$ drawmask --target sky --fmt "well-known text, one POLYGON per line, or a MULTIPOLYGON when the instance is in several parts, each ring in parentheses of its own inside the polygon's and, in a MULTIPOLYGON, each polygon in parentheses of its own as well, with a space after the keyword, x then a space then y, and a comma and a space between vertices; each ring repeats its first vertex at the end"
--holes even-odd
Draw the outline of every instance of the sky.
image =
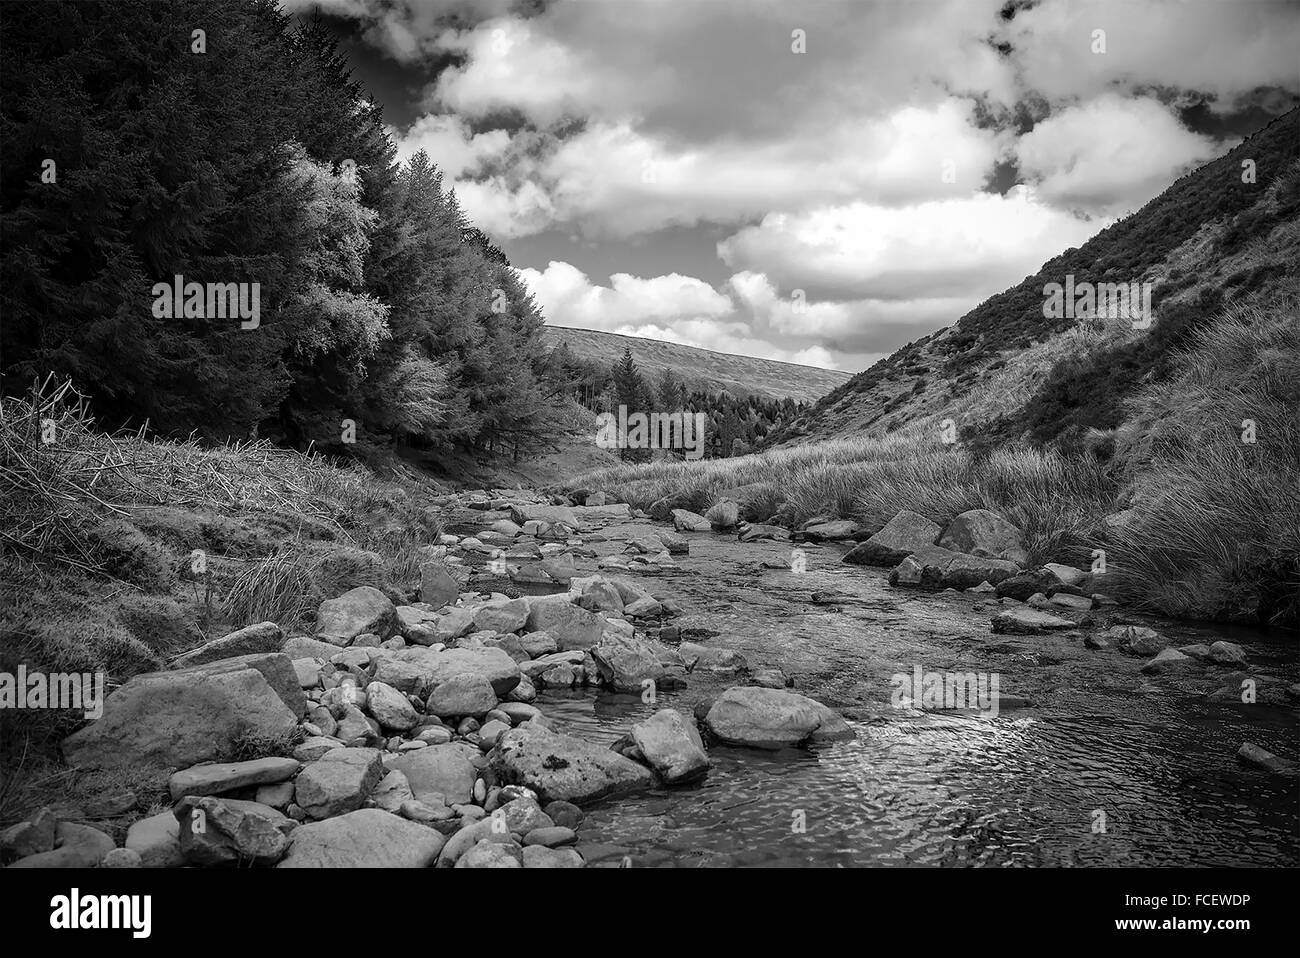
POLYGON ((1183 173, 1235 147, 1243 137, 1300 103, 1300 3, 1265 0, 409 0, 281 0, 295 14, 324 16, 369 94, 382 106, 402 160, 424 149, 452 184, 467 215, 507 253, 551 325, 590 328, 853 372, 941 327, 1154 197, 1183 173))

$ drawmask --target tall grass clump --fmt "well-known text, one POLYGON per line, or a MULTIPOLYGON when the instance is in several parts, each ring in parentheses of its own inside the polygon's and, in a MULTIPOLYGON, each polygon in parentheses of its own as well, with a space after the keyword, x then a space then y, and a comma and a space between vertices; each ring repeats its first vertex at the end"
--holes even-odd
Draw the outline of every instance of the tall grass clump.
POLYGON ((1129 403, 1130 420, 1117 438, 1116 455, 1131 483, 1132 518, 1114 533, 1117 570, 1133 598, 1168 614, 1253 621, 1259 619, 1289 628, 1300 624, 1300 291, 1293 283, 1270 301, 1230 307, 1203 328, 1179 359, 1179 374, 1169 381, 1149 386, 1129 403), (1254 425, 1254 443, 1243 441, 1250 420, 1254 425))

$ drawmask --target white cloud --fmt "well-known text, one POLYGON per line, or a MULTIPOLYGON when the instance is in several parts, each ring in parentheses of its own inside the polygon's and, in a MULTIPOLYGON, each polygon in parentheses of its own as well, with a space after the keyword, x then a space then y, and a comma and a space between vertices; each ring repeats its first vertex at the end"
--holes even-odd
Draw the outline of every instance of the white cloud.
POLYGON ((819 289, 836 299, 925 300, 952 298, 972 305, 1035 272, 1041 263, 1065 248, 1083 242, 1105 223, 1084 221, 1038 202, 1019 187, 1006 196, 982 193, 897 207, 858 203, 765 217, 760 224, 744 228, 719 244, 719 256, 732 268, 762 272, 784 289, 819 289))
POLYGON ((1210 139, 1188 131, 1167 108, 1151 98, 1128 99, 1109 93, 1082 105, 1070 107, 1045 119, 1018 140, 1016 151, 1023 176, 1037 183, 1041 196, 1057 205, 1114 215, 1140 206, 1187 169, 1207 161, 1222 150, 1210 139))

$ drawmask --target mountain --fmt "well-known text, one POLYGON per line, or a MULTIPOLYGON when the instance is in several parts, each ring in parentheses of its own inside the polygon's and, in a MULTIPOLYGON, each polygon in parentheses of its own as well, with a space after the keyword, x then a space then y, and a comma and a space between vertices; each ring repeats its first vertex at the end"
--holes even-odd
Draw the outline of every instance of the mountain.
POLYGON ((1002 441, 1025 437, 1037 442, 1077 443, 1092 431, 1114 429, 1124 421, 1124 402, 1140 388, 1169 375, 1173 357, 1205 321, 1233 302, 1264 302, 1282 285, 1295 280, 1300 254, 1300 112, 1293 109, 1221 157, 1185 175, 1135 213, 1109 226, 1080 247, 1067 249, 1017 285, 984 301, 952 325, 903 347, 824 396, 809 414, 768 439, 770 445, 850 435, 938 429, 950 418, 962 439, 1002 441), (1074 285, 1148 283, 1155 321, 1140 329, 1127 319, 1046 318, 1044 286, 1066 283, 1071 276, 1074 285))
POLYGON ((648 378, 655 378, 664 367, 672 368, 691 389, 716 393, 725 391, 738 398, 753 397, 814 402, 848 381, 851 373, 770 360, 725 354, 705 349, 593 330, 548 326, 543 330, 544 340, 551 349, 564 343, 576 357, 612 366, 622 357, 625 349, 630 348, 636 364, 648 378))

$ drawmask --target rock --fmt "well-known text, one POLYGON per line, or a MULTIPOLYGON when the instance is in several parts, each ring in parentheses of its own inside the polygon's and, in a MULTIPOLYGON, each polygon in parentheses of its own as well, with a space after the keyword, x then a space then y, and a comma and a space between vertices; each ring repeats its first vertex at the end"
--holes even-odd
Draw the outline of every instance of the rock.
POLYGON ((938 541, 938 546, 958 552, 1011 561, 1022 567, 1029 557, 1023 543, 1023 534, 1020 529, 997 514, 984 509, 972 509, 955 517, 938 541))
POLYGON ((524 846, 534 846, 538 845, 551 848, 577 843, 577 833, 569 828, 561 826, 552 826, 532 829, 524 837, 524 846))
MULTIPOLYGON (((664 669, 655 650, 646 643, 638 639, 607 633, 590 651, 598 667, 602 681, 616 690, 631 692, 640 692, 645 681, 659 682, 663 678, 664 669)), ((543 679, 549 683, 544 674, 543 679)))
POLYGON ((454 867, 459 868, 523 868, 522 850, 512 843, 480 842, 461 855, 454 867))
POLYGON ((848 552, 841 561, 846 563, 887 566, 895 565, 924 547, 933 546, 941 531, 939 526, 927 518, 909 510, 902 510, 877 533, 848 552))
POLYGON ((686 668, 691 671, 729 673, 742 672, 748 670, 748 664, 743 654, 735 650, 711 647, 689 642, 684 642, 679 645, 678 650, 683 658, 686 668))
POLYGON ((753 682, 760 687, 779 689, 787 687, 787 677, 778 669, 765 669, 755 672, 751 677, 753 682))
POLYGON ((391 686, 381 682, 371 682, 366 687, 367 709, 383 728, 398 731, 408 731, 419 722, 419 714, 406 696, 391 686))
POLYGON ((830 739, 853 736, 852 732, 839 716, 822 704, 799 694, 783 690, 752 687, 733 687, 726 690, 708 711, 705 721, 710 731, 726 744, 774 750, 816 739, 830 739))
POLYGON ((172 800, 176 802, 188 795, 198 796, 215 795, 246 787, 283 782, 297 773, 301 762, 292 758, 269 757, 250 761, 222 764, 201 765, 177 772, 170 777, 169 789, 172 800))
POLYGON ((12 863, 9 868, 66 868, 81 869, 97 867, 116 846, 112 838, 98 829, 75 822, 64 821, 56 824, 54 848, 26 856, 12 863))
POLYGON ((1141 671, 1145 674, 1155 674, 1165 671, 1171 667, 1191 663, 1194 659, 1174 649, 1165 648, 1152 659, 1141 667, 1141 671))
POLYGON ((380 781, 372 793, 371 799, 377 807, 390 812, 397 813, 408 802, 416 801, 406 776, 399 770, 394 769, 388 772, 380 781))
POLYGON ((435 745, 446 744, 452 740, 453 734, 451 730, 447 728, 439 726, 432 726, 421 729, 417 734, 415 740, 423 743, 426 745, 435 745))
POLYGON ((282 811, 293 802, 294 794, 294 784, 288 781, 273 784, 260 786, 256 791, 254 800, 259 803, 282 811))
POLYGON ((1153 657, 1166 646, 1166 642, 1160 635, 1150 628, 1128 625, 1112 626, 1102 634, 1115 642, 1119 649, 1127 654, 1139 657, 1153 657))
POLYGON ((525 703, 509 702, 498 704, 498 710, 504 713, 512 726, 521 724, 543 714, 541 710, 525 703))
POLYGON ((606 494, 602 491, 595 491, 587 495, 583 501, 583 505, 588 506, 604 506, 607 502, 606 494))
POLYGON ((138 854, 145 868, 178 868, 186 860, 181 857, 181 825, 170 811, 165 811, 134 823, 126 831, 126 848, 138 854))
POLYGON ((738 535, 738 540, 744 542, 764 540, 785 541, 790 539, 789 531, 779 526, 754 523, 744 525, 738 535))
POLYGON ((624 602, 618 591, 612 583, 601 581, 590 584, 583 592, 578 601, 581 607, 594 612, 609 611, 621 613, 624 611, 624 602))
POLYGON ((994 585, 998 596, 1012 598, 1026 603, 1033 595, 1046 592, 1059 584, 1059 580, 1051 573, 1038 571, 1033 572, 1025 571, 1001 580, 994 585))
POLYGON ((402 755, 388 762, 389 769, 401 772, 405 775, 415 799, 430 805, 444 805, 466 804, 471 801, 478 771, 470 755, 478 751, 463 744, 434 745, 402 755))
POLYGON ((143 860, 137 852, 126 848, 115 848, 106 855, 101 863, 101 867, 108 868, 143 868, 143 860))
POLYGON ((582 823, 585 817, 580 808, 571 802, 556 800, 547 804, 544 809, 547 816, 552 819, 555 825, 565 827, 576 830, 582 823))
POLYGON ((585 862, 579 852, 571 848, 551 848, 541 845, 529 845, 524 848, 522 853, 523 865, 525 869, 538 868, 580 868, 585 867, 585 862))
POLYGON ((984 582, 996 583, 1013 576, 1019 568, 1010 561, 964 554, 933 546, 927 546, 904 558, 891 573, 889 579, 891 585, 910 585, 933 591, 948 588, 959 590, 978 586, 984 582))
POLYGON ((322 661, 318 659, 307 658, 293 659, 292 664, 298 679, 300 688, 307 690, 317 688, 321 683, 322 661))
POLYGON ((537 694, 535 685, 529 676, 522 676, 518 685, 507 694, 507 700, 511 702, 525 703, 529 703, 535 700, 537 694))
POLYGON ((249 865, 272 865, 283 856, 289 845, 288 835, 296 825, 291 819, 272 808, 253 802, 207 796, 187 796, 174 806, 172 811, 179 824, 179 844, 182 857, 187 864, 207 866, 237 863, 249 865))
POLYGON ((661 530, 657 534, 667 552, 673 555, 682 555, 689 554, 689 540, 675 533, 661 530))
POLYGON ((496 706, 498 700, 490 682, 480 674, 458 674, 440 683, 430 692, 426 705, 427 711, 442 718, 467 715, 480 716, 496 706))
POLYGON ((512 634, 502 634, 483 640, 483 646, 499 648, 506 652, 515 662, 520 663, 528 661, 531 657, 524 648, 519 636, 512 634))
POLYGON ((832 541, 839 541, 858 538, 864 532, 857 523, 850 520, 832 520, 806 525, 803 530, 806 538, 811 542, 832 541))
POLYGON ((511 518, 516 524, 523 525, 532 521, 537 521, 549 523, 563 523, 573 528, 577 528, 580 524, 572 507, 529 504, 511 504, 510 508, 511 518))
POLYGON ((350 590, 339 597, 322 602, 318 610, 315 628, 316 637, 345 646, 354 638, 365 633, 374 633, 382 640, 388 638, 397 631, 396 607, 380 590, 371 586, 361 586, 350 590))
POLYGON ((402 803, 399 810, 402 817, 412 821, 430 823, 448 821, 456 816, 453 810, 441 804, 433 804, 421 802, 417 800, 410 800, 402 803))
POLYGON ((496 743, 501 735, 512 727, 511 723, 494 720, 484 724, 480 730, 480 748, 484 751, 490 750, 496 743))
POLYGON ((370 796, 383 775, 383 764, 380 751, 370 748, 346 747, 328 751, 318 760, 306 766, 295 781, 295 801, 312 819, 323 819, 346 813, 361 807, 370 796))
POLYGON ((1090 574, 1075 567, 1057 563, 1046 563, 1042 568, 1053 574, 1063 585, 1078 587, 1090 578, 1090 574))
MULTIPOLYGON (((195 670, 144 674, 133 678, 105 699, 103 716, 64 740, 61 747, 68 763, 77 768, 149 769, 186 767, 227 757, 242 740, 252 737, 268 740, 287 738, 296 732, 298 718, 257 669, 245 668, 208 674, 195 670)), ((287 657, 280 654, 290 674, 294 673, 287 657)), ((293 677, 295 693, 302 695, 293 677)))
POLYGON ((246 627, 230 633, 224 637, 209 642, 174 659, 172 665, 179 668, 251 653, 278 652, 284 639, 282 630, 276 623, 268 621, 246 627))
POLYGON ((1237 644, 1221 640, 1210 644, 1208 658, 1213 662, 1220 665, 1229 666, 1246 665, 1247 657, 1243 649, 1237 644))
POLYGON ((1049 599, 1051 605, 1071 611, 1084 612, 1091 610, 1093 603, 1091 598, 1079 596, 1062 592, 1058 592, 1049 599))
POLYGON ((1095 634, 1088 634, 1084 639, 1084 644, 1086 648, 1097 650, 1104 650, 1110 648, 1111 644, 1109 639, 1104 636, 1095 634))
POLYGON ((519 665, 503 649, 490 647, 435 650, 431 648, 414 647, 387 654, 378 661, 375 667, 373 678, 391 685, 400 692, 425 698, 432 689, 456 675, 474 675, 482 678, 490 684, 498 697, 504 696, 520 682, 519 665))
POLYGON ((533 631, 520 636, 520 644, 529 657, 534 659, 558 651, 559 647, 554 637, 544 631, 533 631))
POLYGON ((1072 621, 1050 613, 1032 609, 1017 608, 1000 612, 992 618, 991 631, 998 634, 1042 634, 1048 632, 1075 628, 1076 624, 1072 621))
POLYGON ((428 868, 435 862, 445 843, 444 837, 433 829, 378 809, 359 809, 325 821, 305 824, 294 830, 288 854, 278 867, 283 868, 428 868))
POLYGON ((473 623, 476 628, 501 633, 512 633, 524 627, 529 617, 529 602, 527 598, 519 598, 501 602, 489 603, 476 609, 473 614, 473 623))
POLYGON ((720 500, 707 510, 704 516, 713 530, 724 531, 735 527, 739 518, 739 505, 733 500, 724 498, 720 500))
POLYGON ((526 626, 529 632, 545 632, 554 640, 561 651, 589 649, 599 641, 605 630, 605 620, 599 616, 575 605, 568 593, 533 598, 526 626))
POLYGON ((299 682, 292 661, 287 655, 277 652, 265 652, 248 654, 187 667, 184 671, 206 676, 237 671, 250 668, 257 670, 295 716, 300 717, 305 713, 308 702, 299 682))
POLYGON ((679 532, 707 532, 712 530, 711 523, 705 517, 683 509, 672 509, 671 515, 675 530, 679 532))
POLYGON ((293 750, 293 757, 303 763, 315 762, 326 752, 334 748, 343 747, 342 740, 333 737, 321 736, 314 736, 306 739, 293 750))
POLYGON ((706 776, 710 767, 710 762, 694 722, 673 709, 662 709, 647 719, 632 726, 631 736, 645 760, 659 775, 665 784, 672 785, 696 781, 706 776))
POLYGON ((509 538, 513 538, 519 535, 522 531, 521 526, 508 519, 501 519, 493 522, 489 527, 492 532, 509 538))
POLYGON ((552 828, 556 825, 545 813, 534 796, 530 794, 513 798, 500 805, 492 814, 504 822, 504 830, 511 834, 523 835, 538 828, 552 828))
POLYGON ((1236 753, 1239 760, 1263 769, 1275 775, 1290 778, 1297 777, 1297 766, 1295 762, 1276 755, 1250 742, 1244 742, 1236 753))
POLYGON ((449 573, 445 564, 440 561, 428 561, 420 566, 421 577, 420 600, 435 609, 440 609, 458 599, 460 589, 459 582, 449 573))
POLYGON ((306 636, 294 636, 286 640, 283 645, 281 651, 292 661, 300 659, 311 659, 323 661, 328 661, 333 655, 338 653, 339 648, 336 644, 325 642, 306 636))
POLYGON ((524 785, 532 789, 543 802, 561 800, 580 804, 649 787, 653 784, 653 777, 647 769, 607 749, 539 727, 531 722, 504 734, 488 758, 490 767, 501 783, 524 785))
POLYGON ((0 862, 23 858, 33 855, 52 851, 55 847, 58 822, 56 814, 47 806, 42 806, 27 819, 14 825, 0 833, 0 862))

